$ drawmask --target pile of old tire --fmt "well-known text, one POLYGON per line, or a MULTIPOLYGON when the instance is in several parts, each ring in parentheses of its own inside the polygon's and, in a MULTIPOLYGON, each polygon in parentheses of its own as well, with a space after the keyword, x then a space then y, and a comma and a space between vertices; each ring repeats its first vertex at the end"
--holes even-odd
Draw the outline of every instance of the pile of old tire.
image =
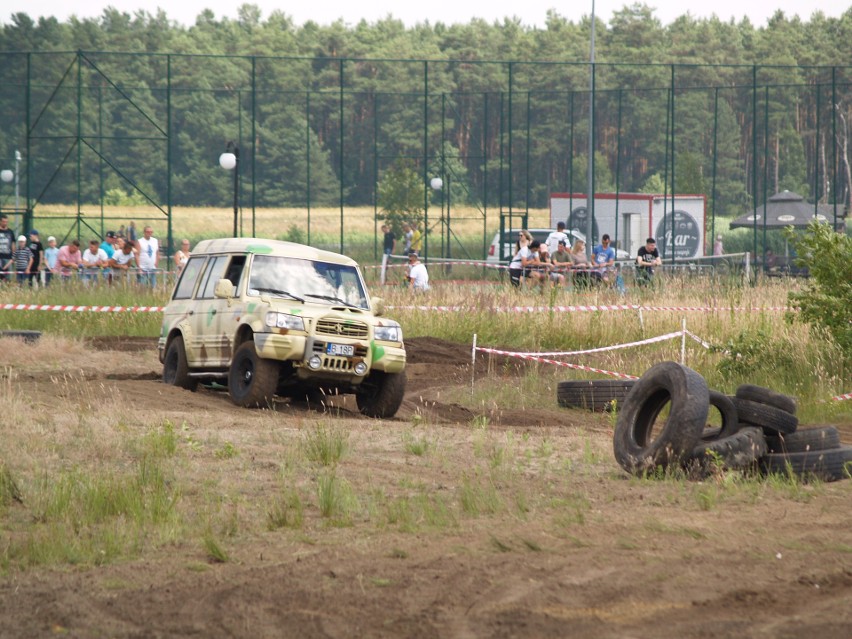
POLYGON ((635 384, 635 380, 571 380, 557 383, 557 401, 560 406, 570 408, 581 408, 598 412, 608 411, 621 406, 628 394, 635 384))
POLYGON ((629 392, 618 416, 614 437, 614 452, 619 465, 632 474, 643 475, 673 466, 685 468, 691 477, 700 478, 715 470, 751 470, 768 474, 791 474, 806 479, 815 477, 825 482, 852 477, 852 446, 841 446, 838 431, 832 426, 816 426, 799 430, 795 399, 769 389, 752 385, 741 385, 733 398, 707 388, 705 380, 695 371, 675 362, 664 362, 649 369, 629 392), (716 406, 723 420, 720 428, 705 428, 710 406, 716 406), (668 403, 669 413, 659 432, 654 433, 658 416, 668 403))

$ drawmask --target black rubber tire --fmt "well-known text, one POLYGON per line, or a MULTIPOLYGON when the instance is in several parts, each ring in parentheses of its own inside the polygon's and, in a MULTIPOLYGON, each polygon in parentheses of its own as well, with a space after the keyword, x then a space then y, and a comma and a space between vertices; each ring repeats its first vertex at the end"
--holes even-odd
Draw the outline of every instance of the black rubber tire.
POLYGON ((560 406, 570 408, 582 408, 598 412, 611 410, 614 399, 617 407, 622 405, 627 395, 635 384, 636 380, 571 380, 557 383, 557 401, 560 406))
MULTIPOLYGON (((731 436, 738 432, 741 428, 738 416, 738 412, 735 404, 733 398, 723 393, 713 390, 708 391, 709 399, 709 405, 714 407, 719 411, 722 423, 718 433, 714 439, 723 439, 731 436)), ((702 436, 702 440, 706 440, 706 429, 702 436)))
POLYGON ((841 442, 838 430, 832 424, 822 426, 810 426, 806 428, 798 429, 794 433, 787 435, 767 436, 768 452, 773 454, 782 453, 790 453, 829 450, 841 447, 841 442))
POLYGON ((234 354, 228 374, 228 384, 229 394, 234 404, 245 407, 267 407, 271 405, 276 392, 280 367, 277 361, 258 357, 254 341, 247 341, 240 345, 234 354))
POLYGON ((762 427, 766 434, 774 435, 775 433, 790 434, 796 431, 798 424, 798 418, 793 414, 773 406, 741 398, 736 398, 735 402, 740 421, 750 425, 762 427))
POLYGON ((702 475, 712 470, 717 461, 722 464, 722 469, 733 470, 741 470, 756 467, 757 461, 767 453, 767 444, 762 429, 755 427, 744 427, 733 435, 708 442, 702 442, 693 448, 692 455, 687 464, 688 468, 699 470, 702 475))
POLYGON ((791 414, 796 414, 797 403, 795 398, 772 390, 764 387, 748 384, 744 384, 737 387, 736 394, 737 398, 768 405, 791 414))
POLYGON ((360 412, 366 416, 377 418, 389 418, 394 416, 400 407, 404 397, 406 382, 406 374, 404 370, 398 373, 386 373, 382 371, 372 371, 367 379, 363 381, 356 391, 356 402, 360 412))
POLYGON ((663 362, 652 367, 638 380, 624 402, 617 420, 613 443, 616 460, 628 472, 641 475, 653 469, 679 463, 690 456, 702 434, 709 410, 709 393, 705 380, 697 372, 675 362, 663 362), (652 428, 657 417, 669 400, 671 404, 669 415, 656 437, 652 438, 652 428))
POLYGON ((189 376, 189 370, 186 355, 184 341, 181 335, 177 335, 169 343, 164 359, 163 370, 163 383, 172 385, 192 391, 196 391, 198 384, 198 380, 189 376))
POLYGON ((31 330, 4 330, 0 332, 0 337, 7 338, 17 338, 22 340, 27 343, 32 343, 36 341, 41 337, 42 333, 41 331, 31 330))
POLYGON ((843 479, 849 479, 852 474, 852 446, 843 446, 830 450, 780 454, 769 454, 763 457, 760 462, 761 470, 767 474, 779 474, 786 475, 790 472, 805 480, 815 477, 823 481, 835 481, 843 479))

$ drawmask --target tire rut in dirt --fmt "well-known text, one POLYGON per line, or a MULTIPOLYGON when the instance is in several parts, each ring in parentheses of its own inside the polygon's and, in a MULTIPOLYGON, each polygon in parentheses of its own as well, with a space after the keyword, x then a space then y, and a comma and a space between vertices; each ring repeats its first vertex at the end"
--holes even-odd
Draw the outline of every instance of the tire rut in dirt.
POLYGON ((839 431, 832 424, 822 426, 811 426, 799 429, 795 432, 787 435, 767 436, 768 453, 791 453, 829 450, 841 447, 839 431))
POLYGON ((735 395, 738 399, 744 399, 773 407, 791 414, 796 414, 797 403, 794 397, 777 392, 768 388, 749 384, 742 384, 737 389, 735 395))
POLYGON ((652 367, 636 383, 626 399, 618 417, 613 442, 615 456, 620 465, 629 472, 640 475, 653 469, 675 463, 680 463, 691 455, 703 432, 709 409, 709 393, 705 380, 697 372, 675 362, 663 362, 652 367), (652 430, 660 413, 670 401, 670 413, 656 436, 652 438, 652 430))
POLYGON ((694 447, 691 457, 687 463, 687 469, 699 476, 705 476, 714 470, 743 470, 757 467, 758 460, 767 453, 767 443, 761 428, 753 427, 745 427, 732 435, 707 442, 703 442, 694 447))
POLYGON ((740 421, 755 426, 763 427, 765 433, 772 435, 776 433, 789 434, 796 432, 798 424, 798 418, 793 414, 773 406, 741 398, 736 398, 735 402, 740 421))
POLYGON ((598 412, 612 409, 612 402, 616 401, 616 407, 620 407, 636 382, 635 380, 585 380, 579 381, 571 380, 557 383, 557 401, 560 406, 568 408, 582 408, 598 412))
POLYGON ((814 477, 826 482, 852 478, 852 446, 842 446, 831 450, 765 455, 760 461, 761 470, 768 474, 777 474, 786 475, 791 473, 805 480, 814 477))

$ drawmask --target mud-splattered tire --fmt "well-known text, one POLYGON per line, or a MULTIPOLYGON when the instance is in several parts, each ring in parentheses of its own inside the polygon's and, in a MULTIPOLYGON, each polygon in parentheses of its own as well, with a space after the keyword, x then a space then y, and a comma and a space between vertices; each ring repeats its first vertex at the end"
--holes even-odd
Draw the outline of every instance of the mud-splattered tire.
POLYGON ((690 459, 687 463, 687 467, 698 472, 703 475, 713 470, 714 466, 720 469, 741 470, 756 467, 757 461, 767 453, 767 445, 762 429, 755 427, 744 427, 733 435, 708 442, 703 442, 694 447, 690 459))
POLYGON ((768 405, 791 414, 796 414, 797 404, 795 398, 772 390, 764 387, 748 384, 743 384, 738 387, 736 391, 736 397, 758 403, 768 405))
POLYGON ((169 345, 164 358, 163 373, 163 383, 172 385, 189 390, 194 392, 197 388, 198 384, 198 380, 189 376, 189 371, 184 343, 182 336, 178 335, 172 339, 169 345))
POLYGON ((773 406, 737 397, 735 402, 740 421, 750 425, 762 427, 766 434, 773 435, 777 433, 790 434, 796 431, 798 424, 798 417, 786 411, 773 406))
POLYGON ((785 475, 791 473, 805 480, 815 477, 823 481, 834 481, 852 478, 852 446, 843 446, 832 450, 766 455, 760 461, 760 466, 762 471, 768 474, 778 474, 785 475))
POLYGON ((835 449, 841 446, 839 431, 833 426, 827 425, 825 426, 815 426, 799 429, 794 433, 786 435, 767 436, 768 452, 775 454, 819 451, 835 449))
POLYGON ((581 408, 598 412, 611 410, 613 401, 617 402, 615 407, 620 407, 628 394, 635 384, 635 380, 571 380, 557 383, 557 401, 560 406, 571 408, 581 408))
POLYGON ((649 369, 635 385, 627 397, 619 414, 614 435, 614 454, 620 465, 629 472, 639 474, 685 460, 691 455, 702 434, 709 410, 709 393, 705 380, 696 372, 675 362, 663 362, 649 369), (670 400, 670 414, 657 435, 652 432, 657 417, 670 400))
POLYGON ((234 354, 228 376, 228 384, 229 394, 234 404, 245 407, 266 407, 271 405, 276 392, 280 367, 278 361, 261 358, 257 354, 254 341, 248 341, 240 345, 234 354))
POLYGON ((373 371, 368 378, 361 384, 356 392, 356 403, 361 413, 369 417, 382 418, 393 417, 400 407, 404 397, 406 382, 406 374, 404 370, 398 373, 386 373, 382 371, 373 371))

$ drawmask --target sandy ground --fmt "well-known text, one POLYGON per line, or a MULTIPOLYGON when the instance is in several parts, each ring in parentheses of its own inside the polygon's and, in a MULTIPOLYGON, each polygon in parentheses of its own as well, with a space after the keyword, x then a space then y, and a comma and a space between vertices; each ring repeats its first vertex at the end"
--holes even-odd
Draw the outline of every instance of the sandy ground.
MULTIPOLYGON (((199 446, 181 451, 181 478, 189 484, 209 484, 237 500, 241 525, 226 542, 231 560, 220 564, 210 561, 195 538, 147 546, 138 558, 97 566, 11 568, 0 576, 0 636, 147 637, 747 637, 848 639, 852 632, 852 481, 787 489, 757 482, 733 489, 720 477, 703 482, 634 480, 620 471, 611 454, 611 422, 607 416, 564 410, 552 403, 497 410, 484 401, 476 411, 463 406, 458 393, 471 379, 467 349, 422 337, 409 343, 408 395, 395 420, 361 420, 348 398, 337 398, 330 414, 284 403, 271 412, 234 408, 224 392, 206 389, 193 393, 162 385, 153 340, 98 340, 83 347, 71 346, 54 358, 28 357, 25 346, 1 362, 12 373, 4 387, 28 423, 47 423, 45 415, 53 413, 57 442, 76 425, 60 418, 67 404, 121 416, 127 430, 142 429, 150 418, 183 424, 199 446), (420 492, 456 503, 461 481, 486 474, 504 506, 485 513, 456 516, 452 524, 403 529, 375 516, 359 516, 347 525, 328 525, 308 502, 303 528, 268 531, 253 518, 277 487, 286 453, 317 422, 347 428, 351 450, 339 466, 358 495, 420 492), (405 452, 405 437, 423 437, 433 445, 422 457, 405 452), (227 441, 241 453, 226 461, 212 454, 227 441)), ((477 377, 504 376, 510 393, 530 372, 484 364, 477 377)), ((108 456, 114 429, 93 438, 91 457, 108 456)), ((12 455, 41 455, 38 442, 31 442, 12 455)), ((841 424, 843 441, 852 442, 852 418, 841 424)), ((4 521, 0 545, 10 536, 4 521)), ((101 433, 93 420, 87 432, 101 433)))

